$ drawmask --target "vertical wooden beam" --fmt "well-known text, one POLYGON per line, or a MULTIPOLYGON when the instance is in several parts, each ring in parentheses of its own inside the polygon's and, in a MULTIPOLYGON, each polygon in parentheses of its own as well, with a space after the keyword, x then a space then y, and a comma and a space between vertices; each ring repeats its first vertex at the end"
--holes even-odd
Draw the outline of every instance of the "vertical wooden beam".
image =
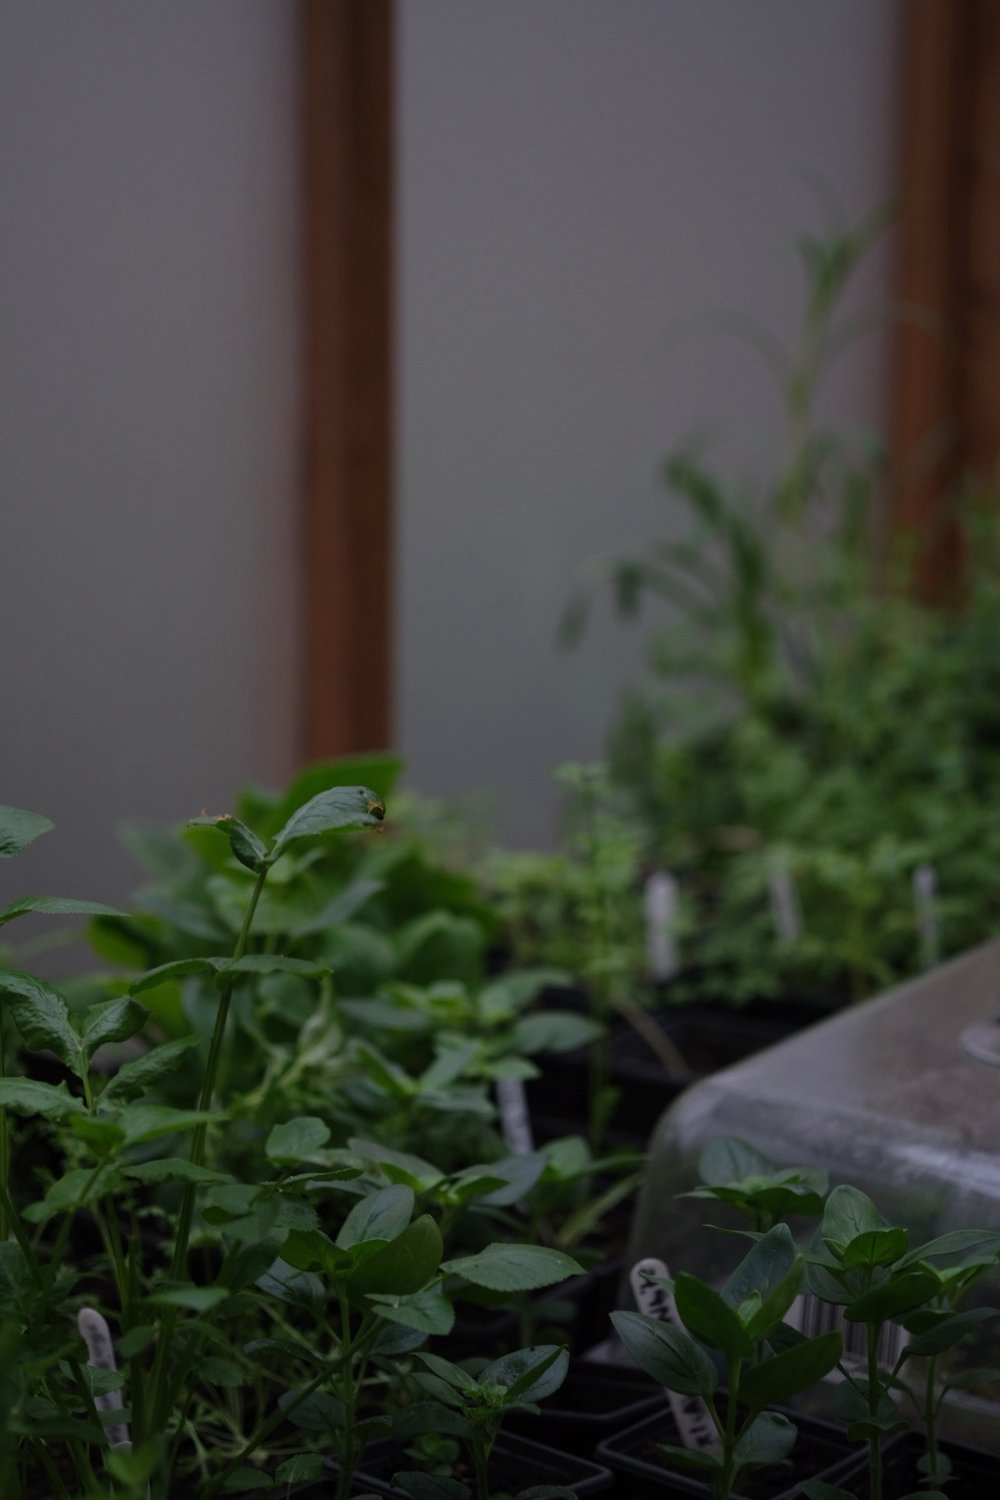
POLYGON ((963 479, 995 471, 1000 457, 1000 0, 908 0, 901 10, 906 31, 901 164, 904 209, 899 232, 898 292, 903 311, 898 330, 892 418, 893 469, 896 476, 894 522, 915 538, 914 587, 924 598, 955 598, 962 563, 958 495, 963 479))
POLYGON ((306 489, 303 534, 304 649, 302 750, 309 759, 385 746, 390 740, 392 508, 391 471, 392 0, 300 0, 304 116, 306 489))

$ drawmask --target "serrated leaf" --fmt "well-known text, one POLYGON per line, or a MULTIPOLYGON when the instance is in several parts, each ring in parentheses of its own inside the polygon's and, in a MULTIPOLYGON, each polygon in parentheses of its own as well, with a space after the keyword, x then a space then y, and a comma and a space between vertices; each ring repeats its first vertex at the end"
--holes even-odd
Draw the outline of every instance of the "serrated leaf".
POLYGON ((167 1181, 175 1181, 217 1185, 230 1183, 235 1180, 229 1175, 199 1165, 183 1158, 168 1157, 139 1163, 125 1165, 122 1169, 125 1175, 146 1184, 154 1184, 167 1181))
POLYGON ((71 1114, 85 1114, 85 1106, 81 1101, 70 1095, 64 1084, 54 1086, 27 1078, 0 1079, 0 1106, 6 1106, 26 1115, 42 1115, 48 1118, 59 1119, 71 1114))
POLYGON ((270 1160, 279 1163, 297 1163, 307 1159, 324 1146, 330 1138, 330 1129, 323 1120, 313 1116, 300 1116, 274 1126, 268 1136, 265 1145, 265 1153, 270 1160))
POLYGON ((492 1243, 476 1254, 444 1262, 442 1270, 458 1275, 478 1286, 492 1290, 511 1292, 537 1289, 557 1283, 581 1272, 583 1268, 571 1257, 560 1251, 546 1247, 492 1243))
POLYGON ((173 1073, 184 1054, 197 1045, 197 1038, 192 1036, 165 1043, 152 1048, 141 1056, 122 1064, 105 1087, 100 1097, 100 1106, 122 1103, 137 1097, 173 1073))
POLYGON ((710 1397, 717 1388, 718 1376, 715 1365, 703 1349, 687 1334, 671 1325, 632 1310, 611 1313, 611 1321, 630 1355, 643 1370, 666 1389, 688 1395, 710 1397))
POLYGON ((450 1301, 436 1288, 429 1288, 411 1296, 400 1298, 389 1296, 374 1295, 369 1298, 380 1318, 393 1324, 427 1335, 444 1336, 451 1332, 455 1321, 455 1310, 450 1301))
POLYGON ((133 995, 154 989, 163 984, 191 977, 214 977, 230 960, 222 958, 192 957, 162 964, 133 980, 129 989, 133 995))
POLYGON ((25 810, 2 805, 0 809, 0 859, 5 859, 16 855, 42 835, 51 830, 54 826, 50 820, 41 815, 25 810))
POLYGON ((7 971, 0 973, 0 1001, 14 1020, 26 1045, 33 1050, 52 1050, 78 1075, 82 1076, 85 1067, 80 1038, 71 1021, 68 1006, 62 996, 48 985, 28 974, 7 971))
POLYGON ((319 1479, 324 1472, 325 1460, 322 1454, 308 1452, 296 1455, 280 1464, 276 1470, 275 1477, 279 1483, 288 1484, 303 1483, 319 1479))
POLYGON ((559 1389, 564 1382, 569 1368, 569 1353, 563 1346, 541 1345, 504 1355, 488 1364, 479 1373, 478 1382, 481 1387, 496 1384, 507 1388, 508 1399, 534 1403, 543 1400, 559 1389))
POLYGON ((91 1007, 87 1010, 82 1030, 82 1045, 87 1058, 91 1058, 100 1046, 124 1041, 137 1034, 142 1028, 148 1016, 148 1012, 130 997, 121 997, 91 1007))
POLYGON ((186 1132, 200 1125, 223 1120, 225 1116, 209 1111, 176 1109, 166 1105, 137 1103, 126 1106, 118 1117, 118 1122, 125 1134, 125 1145, 136 1145, 173 1134, 186 1132))
POLYGON ((333 787, 319 793, 294 812, 276 836, 269 857, 269 863, 274 862, 296 843, 300 841, 379 824, 385 816, 384 805, 374 792, 363 786, 333 787))
POLYGON ((126 917, 126 913, 104 903, 66 898, 24 895, 0 910, 0 926, 23 915, 33 914, 126 917))

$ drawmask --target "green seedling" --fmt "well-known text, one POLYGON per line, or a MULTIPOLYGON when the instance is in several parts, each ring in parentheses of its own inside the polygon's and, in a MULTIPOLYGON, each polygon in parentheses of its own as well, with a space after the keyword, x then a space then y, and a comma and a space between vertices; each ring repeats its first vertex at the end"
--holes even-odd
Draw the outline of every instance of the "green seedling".
MULTIPOLYGON (((970 1280, 996 1258, 997 1235, 988 1231, 963 1231, 911 1248, 907 1231, 884 1220, 869 1197, 853 1187, 839 1186, 829 1194, 822 1219, 808 1254, 807 1288, 820 1299, 842 1307, 845 1321, 864 1326, 867 1368, 860 1377, 842 1364, 844 1381, 837 1391, 838 1411, 848 1425, 848 1438, 869 1443, 869 1500, 883 1500, 882 1445, 886 1437, 907 1427, 892 1394, 904 1387, 899 1375, 909 1358, 935 1356, 957 1342, 982 1315, 956 1313, 946 1305, 949 1286, 960 1296, 966 1275, 970 1280), (890 1320, 920 1332, 903 1349, 892 1370, 879 1365, 879 1343, 890 1320), (964 1269, 938 1270, 935 1262, 969 1249, 987 1250, 964 1269)), ((937 1405, 933 1400, 928 1433, 929 1450, 925 1473, 930 1483, 945 1477, 935 1437, 937 1405)), ((806 1488, 813 1500, 823 1500, 823 1491, 806 1488)))
MULTIPOLYGON (((556 1345, 522 1349, 489 1363, 474 1376, 468 1369, 432 1354, 420 1353, 415 1357, 423 1367, 415 1377, 424 1399, 402 1408, 393 1419, 393 1434, 403 1441, 428 1432, 447 1433, 459 1439, 467 1451, 474 1475, 474 1490, 454 1479, 403 1471, 393 1476, 396 1483, 415 1500, 490 1500, 490 1456, 506 1415, 512 1411, 538 1412, 537 1403, 560 1389, 568 1369, 568 1353, 556 1345)), ((524 1492, 523 1500, 536 1496, 571 1496, 573 1492, 551 1486, 524 1492)))
POLYGON ((719 1441, 712 1453, 663 1444, 666 1462, 692 1474, 710 1486, 714 1500, 729 1500, 746 1468, 782 1463, 795 1443, 796 1429, 788 1418, 767 1408, 807 1389, 836 1366, 843 1350, 840 1334, 830 1333, 786 1344, 783 1320, 803 1284, 805 1262, 786 1225, 780 1224, 761 1235, 719 1293, 695 1276, 683 1272, 670 1284, 683 1330, 642 1313, 625 1311, 611 1314, 615 1329, 636 1363, 669 1391, 704 1400, 719 1441), (705 1347, 721 1354, 726 1370, 726 1397, 720 1401, 718 1372, 705 1347))
POLYGON ((828 1189, 828 1174, 822 1169, 801 1167, 779 1168, 749 1144, 733 1137, 718 1137, 704 1147, 699 1156, 698 1169, 702 1184, 678 1197, 720 1202, 731 1206, 745 1218, 753 1231, 766 1232, 778 1222, 792 1216, 818 1216, 828 1189))

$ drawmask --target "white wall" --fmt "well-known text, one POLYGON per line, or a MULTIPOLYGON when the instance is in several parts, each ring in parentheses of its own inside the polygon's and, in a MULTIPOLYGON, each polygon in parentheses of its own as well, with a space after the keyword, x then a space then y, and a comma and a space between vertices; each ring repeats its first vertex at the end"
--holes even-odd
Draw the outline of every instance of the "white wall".
POLYGON ((131 863, 117 849, 114 824, 133 815, 176 819, 225 805, 244 779, 282 780, 291 768, 293 751, 298 400, 295 5, 278 0, 85 0, 6 0, 0 11, 0 137, 2 386, 0 390, 2 723, 0 801, 48 813, 59 826, 17 865, 0 866, 4 887, 114 898, 130 887, 131 863))
MULTIPOLYGON (((723 309, 754 315, 780 336, 792 333, 801 285, 793 243, 799 230, 819 228, 822 216, 803 178, 821 177, 857 216, 887 198, 892 187, 898 15, 894 0, 489 0, 404 0, 400 7, 398 134, 400 180, 397 719, 412 784, 432 793, 496 786, 507 798, 502 830, 526 844, 545 842, 553 823, 552 766, 597 757, 620 685, 640 668, 639 635, 603 623, 570 658, 553 645, 557 620, 578 569, 592 554, 622 550, 651 536, 669 517, 655 475, 668 446, 692 427, 717 429, 741 474, 765 474, 776 435, 777 404, 756 356, 716 332, 678 347, 669 332, 676 318, 723 309)), ((838 420, 878 423, 884 386, 884 349, 874 339, 844 361, 827 406, 838 420)), ((887 255, 873 257, 858 289, 858 305, 882 302, 887 294, 887 255)))

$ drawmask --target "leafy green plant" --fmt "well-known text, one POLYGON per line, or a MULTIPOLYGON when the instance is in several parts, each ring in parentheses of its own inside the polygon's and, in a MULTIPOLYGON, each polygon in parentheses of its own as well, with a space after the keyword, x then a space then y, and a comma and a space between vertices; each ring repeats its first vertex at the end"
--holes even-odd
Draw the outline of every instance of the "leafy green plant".
MULTIPOLYGON (((885 1437, 907 1426, 893 1398, 893 1391, 903 1387, 899 1375, 909 1358, 935 1356, 959 1341, 978 1320, 995 1314, 991 1310, 956 1313, 947 1304, 952 1287, 956 1298, 986 1266, 996 1263, 998 1243, 996 1232, 973 1230, 955 1232, 910 1248, 907 1230, 887 1223, 866 1195, 847 1185, 831 1191, 808 1258, 807 1284, 813 1295, 842 1307, 845 1320, 864 1326, 867 1355, 865 1373, 859 1376, 843 1365, 844 1382, 838 1389, 839 1412, 848 1423, 848 1438, 869 1443, 869 1500, 883 1500, 882 1443, 885 1437), (903 1349, 892 1370, 880 1367, 878 1350, 883 1329, 892 1320, 921 1331, 903 1349), (941 1270, 935 1262, 973 1250, 978 1253, 967 1265, 941 1270)), ((937 1404, 929 1394, 924 1410, 929 1413, 927 1480, 933 1482, 947 1476, 935 1443, 937 1404)), ((825 1490, 803 1487, 813 1500, 824 1500, 825 1490)), ((933 1368, 929 1377, 934 1391, 933 1368)))
MULTIPOLYGON (((841 1000, 861 998, 919 970, 935 946, 944 957, 1000 930, 995 871, 1000 854, 995 809, 998 780, 996 666, 987 647, 1000 622, 1000 536, 994 499, 966 485, 955 502, 968 538, 965 596, 961 610, 934 608, 906 593, 913 543, 884 535, 882 512, 885 491, 905 485, 905 475, 886 476, 877 439, 823 430, 816 400, 827 371, 859 327, 841 308, 855 269, 885 220, 879 214, 800 242, 806 292, 799 341, 789 353, 756 327, 749 336, 778 380, 786 430, 771 476, 749 490, 728 480, 690 443, 675 449, 665 467, 666 486, 689 520, 689 531, 598 570, 622 618, 635 619, 647 601, 659 607, 666 622, 649 635, 649 684, 630 695, 610 738, 609 764, 641 827, 647 857, 679 877, 684 908, 679 931, 685 964, 673 995, 737 1004, 791 994, 841 1000), (802 922, 792 935, 778 932, 770 906, 774 869, 780 865, 793 881, 802 922), (924 941, 914 903, 915 872, 930 867, 937 879, 934 946, 924 941)), ((590 610, 593 583, 569 605, 564 634, 577 640, 590 610)))
MULTIPOLYGON (((569 1355, 557 1345, 522 1349, 485 1364, 478 1374, 433 1354, 421 1353, 416 1357, 423 1367, 415 1378, 425 1399, 403 1407, 393 1419, 394 1436, 404 1441, 429 1432, 448 1433, 458 1438, 466 1448, 474 1475, 474 1489, 453 1478, 434 1478, 408 1470, 395 1474, 394 1481, 415 1500, 467 1500, 474 1494, 476 1500, 490 1500, 490 1456, 506 1415, 513 1410, 538 1412, 537 1402, 556 1392, 566 1377, 569 1355)), ((524 1492, 523 1500, 529 1495, 572 1495, 572 1491, 547 1486, 524 1492)))
POLYGON ((790 1216, 815 1216, 821 1213, 829 1185, 827 1173, 821 1169, 801 1167, 778 1168, 765 1156, 747 1143, 734 1137, 716 1137, 703 1148, 698 1159, 700 1186, 678 1196, 727 1204, 741 1213, 754 1231, 766 1232, 790 1216))
POLYGON ((828 1333, 786 1345, 780 1338, 785 1316, 804 1282, 805 1262, 786 1225, 778 1224, 759 1237, 720 1292, 691 1274, 681 1272, 671 1284, 677 1311, 686 1332, 645 1314, 625 1311, 611 1314, 615 1329, 635 1361, 666 1389, 705 1400, 719 1440, 719 1452, 707 1453, 661 1444, 670 1465, 692 1472, 710 1485, 716 1500, 728 1500, 745 1468, 783 1462, 795 1442, 796 1428, 786 1416, 766 1409, 808 1388, 836 1366, 843 1349, 839 1333, 828 1333), (720 1353, 726 1368, 726 1404, 717 1399, 719 1373, 704 1346, 720 1353))

